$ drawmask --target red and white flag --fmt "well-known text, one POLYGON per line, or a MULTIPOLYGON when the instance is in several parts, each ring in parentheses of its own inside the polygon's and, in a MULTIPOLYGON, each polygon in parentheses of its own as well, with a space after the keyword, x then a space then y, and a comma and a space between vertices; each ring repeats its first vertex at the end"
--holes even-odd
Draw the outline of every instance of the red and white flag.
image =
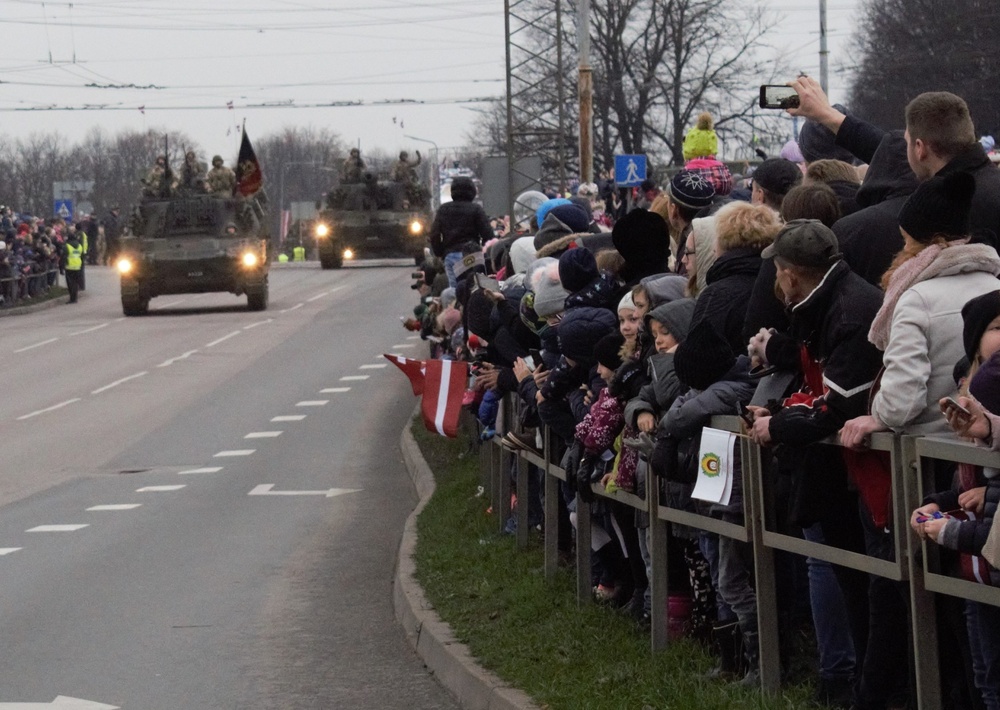
POLYGON ((410 380, 414 395, 422 395, 421 412, 425 427, 430 431, 452 438, 457 436, 459 419, 463 398, 468 380, 468 364, 462 361, 440 360, 435 359, 424 361, 410 359, 400 356, 386 354, 384 357, 401 369, 410 380))

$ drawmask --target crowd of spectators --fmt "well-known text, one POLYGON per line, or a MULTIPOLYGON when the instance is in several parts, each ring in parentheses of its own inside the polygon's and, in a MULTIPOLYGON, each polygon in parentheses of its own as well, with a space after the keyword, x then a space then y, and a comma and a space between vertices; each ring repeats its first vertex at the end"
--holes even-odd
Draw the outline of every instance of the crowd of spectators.
MULTIPOLYGON (((578 497, 592 509, 594 596, 648 626, 650 557, 644 516, 607 498, 592 500, 591 483, 639 494, 655 489, 670 505, 741 523, 743 509, 738 472, 728 505, 692 499, 700 437, 714 414, 729 415, 748 404, 746 433, 768 453, 767 479, 776 492, 782 531, 889 561, 894 554, 892 522, 888 460, 865 445, 872 432, 961 437, 1000 449, 1000 256, 1000 173, 976 133, 964 100, 948 92, 922 94, 905 109, 906 131, 883 131, 829 102, 816 81, 803 76, 794 82, 801 104, 790 111, 806 120, 797 141, 761 164, 747 181, 718 162, 710 116, 701 116, 685 142, 687 165, 664 186, 644 185, 633 209, 622 214, 595 185, 582 185, 575 196, 543 202, 529 223, 490 239, 489 224, 471 200, 430 234, 435 255, 415 275, 421 302, 406 327, 423 332, 437 357, 468 360, 475 376, 467 397, 487 436, 501 436, 505 447, 541 451, 541 429, 548 426, 555 443, 548 452, 568 473, 560 497, 559 547, 570 558, 578 497), (498 402, 507 394, 520 400, 516 421, 498 419, 498 402), (839 439, 843 456, 831 454, 830 439, 839 439)), ((780 634, 793 632, 797 609, 807 609, 814 629, 818 700, 835 706, 877 710, 914 706, 909 610, 903 584, 811 559, 782 554, 780 619, 758 620, 749 544, 672 525, 670 542, 684 566, 671 570, 671 587, 688 586, 692 601, 691 633, 719 655, 712 675, 747 684, 757 683, 758 623, 778 623, 780 634)), ((914 533, 954 553, 945 562, 980 582, 1000 584, 1000 530, 990 535, 1000 493, 997 470, 938 463, 934 490, 910 518, 914 533)), ((1000 608, 942 596, 939 617, 944 707, 1000 708, 1000 608)), ((535 484, 527 504, 531 525, 541 524, 539 471, 533 469, 535 484)))

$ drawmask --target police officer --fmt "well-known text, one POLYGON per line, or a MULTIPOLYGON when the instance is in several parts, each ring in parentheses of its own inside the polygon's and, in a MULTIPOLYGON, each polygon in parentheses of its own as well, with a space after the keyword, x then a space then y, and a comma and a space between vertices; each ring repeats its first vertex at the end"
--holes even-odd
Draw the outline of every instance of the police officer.
POLYGON ((236 180, 235 173, 229 168, 224 165, 223 158, 219 155, 215 155, 212 159, 213 168, 209 172, 207 178, 207 184, 209 192, 214 195, 221 196, 231 196, 235 188, 236 180))
POLYGON ((65 274, 67 287, 69 294, 69 303, 77 303, 81 284, 85 250, 76 231, 71 231, 64 245, 63 256, 63 266, 62 270, 65 274))
POLYGON ((306 259, 306 250, 304 246, 298 245, 293 248, 293 261, 298 262, 304 262, 306 259))

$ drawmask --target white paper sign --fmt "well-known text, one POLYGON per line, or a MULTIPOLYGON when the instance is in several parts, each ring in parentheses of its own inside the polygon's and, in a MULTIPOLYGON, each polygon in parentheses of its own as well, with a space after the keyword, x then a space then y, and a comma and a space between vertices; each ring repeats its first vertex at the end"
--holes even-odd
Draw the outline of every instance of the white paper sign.
POLYGON ((728 504, 732 489, 734 448, 737 436, 733 433, 704 427, 702 434, 698 460, 698 468, 697 477, 692 497, 697 499, 715 503, 728 504))

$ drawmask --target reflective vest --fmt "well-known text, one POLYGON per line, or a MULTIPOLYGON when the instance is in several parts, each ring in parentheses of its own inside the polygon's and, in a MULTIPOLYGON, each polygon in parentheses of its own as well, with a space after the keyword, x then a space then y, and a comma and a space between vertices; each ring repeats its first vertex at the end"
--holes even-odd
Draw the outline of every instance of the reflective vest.
POLYGON ((289 261, 289 258, 287 254, 283 253, 279 254, 278 259, 279 263, 285 263, 289 261))
POLYGON ((79 234, 78 232, 78 237, 82 245, 82 253, 87 255, 88 251, 88 236, 86 232, 81 230, 79 234))
POLYGON ((305 260, 306 249, 301 246, 297 246, 293 248, 293 261, 300 262, 305 260))
POLYGON ((83 263, 82 257, 85 252, 82 245, 75 246, 69 243, 66 243, 66 249, 67 253, 65 269, 73 271, 81 270, 83 263))

